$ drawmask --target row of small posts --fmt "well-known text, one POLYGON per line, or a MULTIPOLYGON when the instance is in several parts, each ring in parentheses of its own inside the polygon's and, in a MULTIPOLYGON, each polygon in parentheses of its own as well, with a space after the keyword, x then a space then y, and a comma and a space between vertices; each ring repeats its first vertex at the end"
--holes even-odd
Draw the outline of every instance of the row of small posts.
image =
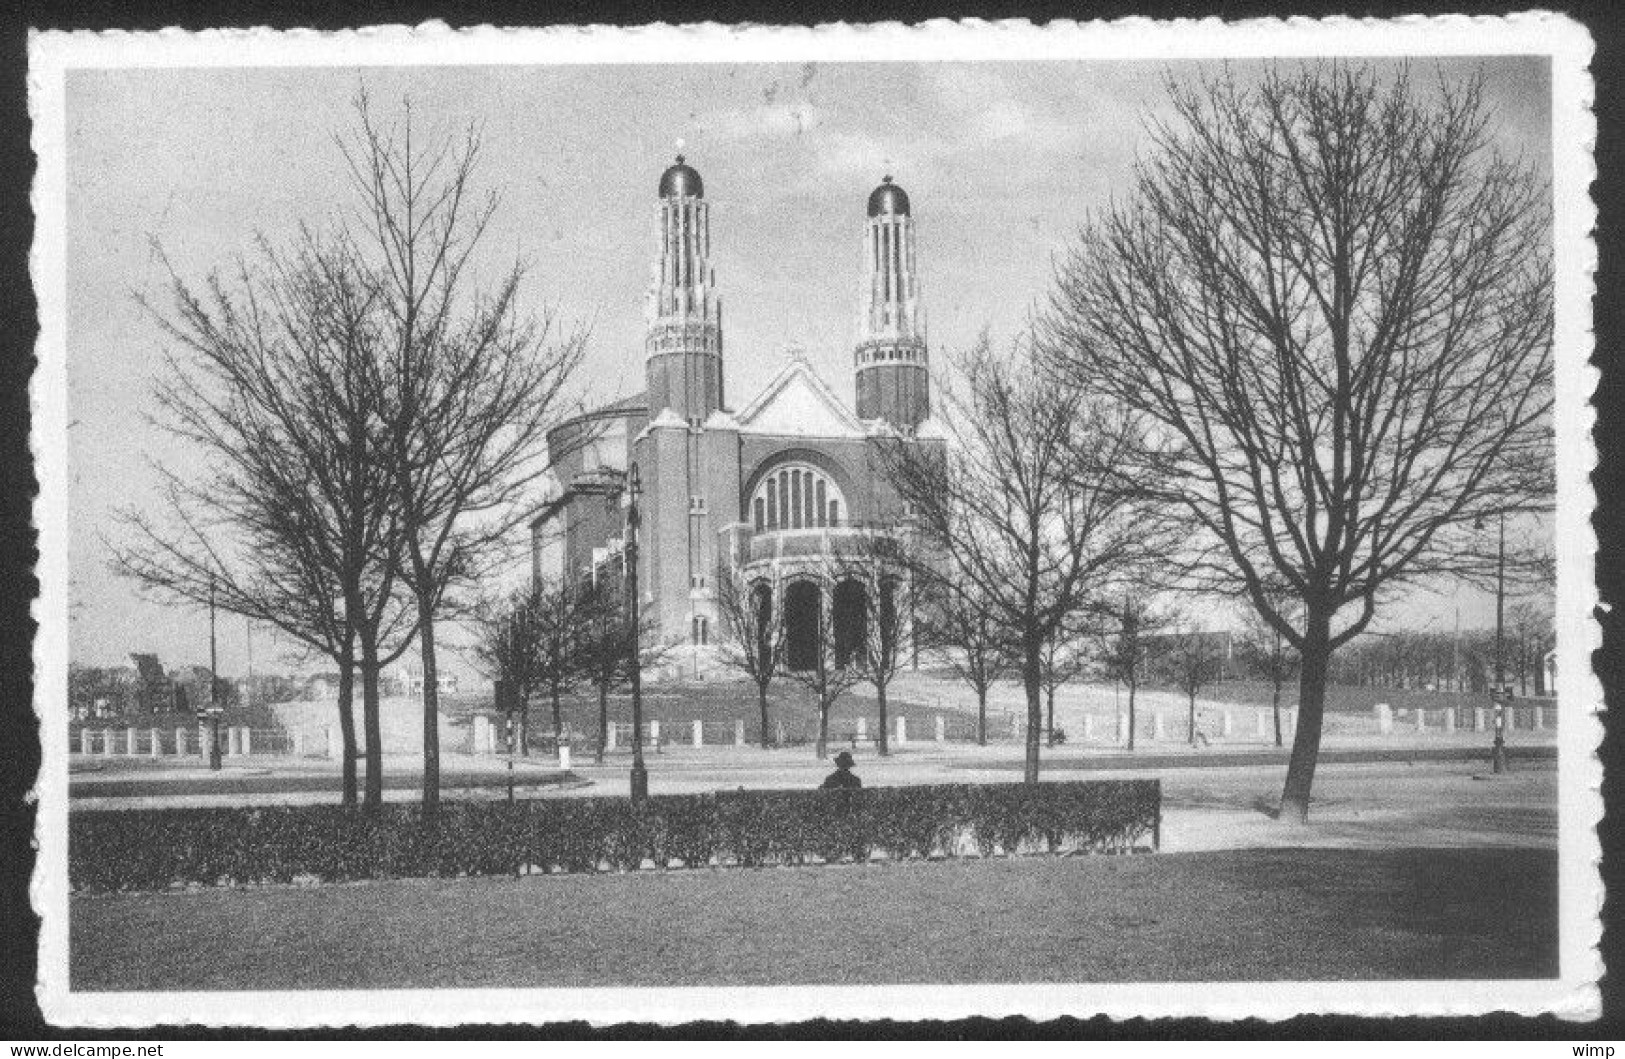
MULTIPOLYGON (((158 728, 144 729, 129 727, 122 730, 81 728, 79 732, 79 753, 91 757, 99 752, 102 757, 125 756, 142 756, 140 748, 145 733, 146 757, 163 757, 164 731, 158 728)), ((189 737, 189 727, 178 726, 174 729, 173 756, 187 756, 189 751, 197 756, 207 756, 211 727, 199 724, 195 742, 189 737)), ((221 728, 222 752, 228 756, 246 756, 252 753, 252 729, 245 726, 221 728)))
MULTIPOLYGON (((1508 729, 1513 728, 1518 714, 1527 712, 1532 730, 1541 731, 1549 726, 1548 706, 1516 707, 1505 707, 1505 719, 1508 729)), ((1378 703, 1373 708, 1379 734, 1390 734, 1396 728, 1395 712, 1389 704, 1378 703)), ((1471 708, 1471 731, 1480 733, 1488 731, 1493 724, 1493 708, 1478 706, 1471 708)), ((1449 733, 1456 731, 1458 722, 1457 709, 1447 708, 1441 711, 1442 718, 1437 730, 1449 733)), ((1435 729, 1428 724, 1428 711, 1417 707, 1412 722, 1417 733, 1435 729)))

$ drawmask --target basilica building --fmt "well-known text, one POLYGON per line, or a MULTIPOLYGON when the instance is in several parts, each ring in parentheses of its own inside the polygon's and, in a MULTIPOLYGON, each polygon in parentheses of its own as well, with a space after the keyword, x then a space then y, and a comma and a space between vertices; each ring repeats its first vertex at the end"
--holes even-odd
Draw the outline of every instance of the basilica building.
POLYGON ((853 238, 863 249, 859 321, 853 347, 850 404, 793 349, 782 368, 760 393, 741 403, 727 401, 725 328, 718 280, 711 266, 709 208, 700 174, 680 157, 659 177, 653 276, 646 304, 645 391, 574 418, 551 432, 556 490, 532 526, 534 576, 566 582, 623 570, 628 487, 635 478, 639 487, 639 583, 641 602, 679 669, 706 670, 722 631, 716 597, 718 570, 731 568, 785 624, 786 663, 793 669, 809 667, 820 628, 850 641, 854 608, 839 605, 855 586, 831 581, 832 560, 853 550, 865 535, 905 533, 907 513, 883 474, 882 444, 943 445, 943 435, 932 420, 928 350, 919 293, 914 222, 908 195, 889 176, 867 196, 866 218, 853 203, 853 238))

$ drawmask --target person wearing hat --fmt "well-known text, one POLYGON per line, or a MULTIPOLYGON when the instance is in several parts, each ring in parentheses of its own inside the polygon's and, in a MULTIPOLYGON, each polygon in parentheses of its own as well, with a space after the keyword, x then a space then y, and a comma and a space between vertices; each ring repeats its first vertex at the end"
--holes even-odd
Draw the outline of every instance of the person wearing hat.
POLYGON ((862 780, 851 771, 854 765, 854 759, 848 751, 842 751, 835 756, 836 771, 828 776, 820 787, 825 790, 853 789, 862 788, 862 780))

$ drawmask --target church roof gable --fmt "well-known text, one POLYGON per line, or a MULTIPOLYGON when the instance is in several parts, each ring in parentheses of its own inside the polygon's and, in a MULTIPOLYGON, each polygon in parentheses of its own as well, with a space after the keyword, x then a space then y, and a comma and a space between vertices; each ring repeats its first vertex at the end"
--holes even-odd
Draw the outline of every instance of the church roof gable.
POLYGON ((742 432, 794 436, 813 436, 830 437, 863 436, 863 425, 843 404, 831 388, 804 359, 794 358, 776 375, 754 400, 736 415, 742 432))

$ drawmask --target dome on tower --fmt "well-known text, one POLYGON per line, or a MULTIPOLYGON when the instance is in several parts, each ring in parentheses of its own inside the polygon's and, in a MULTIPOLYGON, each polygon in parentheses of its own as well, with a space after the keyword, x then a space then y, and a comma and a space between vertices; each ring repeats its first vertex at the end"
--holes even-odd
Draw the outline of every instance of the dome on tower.
POLYGON ((703 182, 697 171, 685 163, 683 155, 678 154, 674 163, 663 172, 659 184, 659 196, 663 198, 670 197, 703 197, 703 182))
POLYGON ((910 213, 909 199, 905 191, 899 186, 893 183, 891 175, 886 175, 879 186, 869 195, 867 211, 869 218, 883 214, 906 215, 910 213))

